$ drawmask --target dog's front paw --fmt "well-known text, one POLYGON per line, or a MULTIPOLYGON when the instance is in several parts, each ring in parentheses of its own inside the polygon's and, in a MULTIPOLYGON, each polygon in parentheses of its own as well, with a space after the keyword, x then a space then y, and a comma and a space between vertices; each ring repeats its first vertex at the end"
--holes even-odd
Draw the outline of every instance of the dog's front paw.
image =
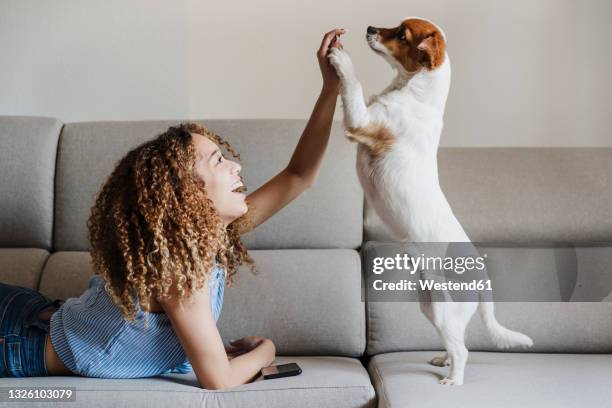
POLYGON ((335 69, 340 79, 344 81, 349 81, 355 78, 355 76, 353 64, 347 52, 342 49, 337 48, 333 48, 328 54, 328 58, 330 63, 335 69))
POLYGON ((440 380, 439 381, 440 384, 445 385, 462 385, 463 383, 463 381, 457 380, 447 377, 440 380))

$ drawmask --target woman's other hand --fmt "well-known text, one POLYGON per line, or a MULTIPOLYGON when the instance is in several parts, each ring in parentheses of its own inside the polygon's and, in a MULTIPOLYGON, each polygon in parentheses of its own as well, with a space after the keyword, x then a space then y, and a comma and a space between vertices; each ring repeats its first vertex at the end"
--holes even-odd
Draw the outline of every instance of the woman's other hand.
POLYGON ((229 346, 226 347, 226 350, 228 357, 230 360, 240 355, 247 353, 251 351, 265 342, 269 342, 272 343, 272 341, 266 338, 259 336, 249 336, 236 340, 231 340, 229 346))
POLYGON ((321 45, 317 53, 317 57, 323 80, 323 88, 337 94, 339 92, 340 84, 340 80, 335 70, 328 60, 327 55, 331 48, 343 48, 340 40, 340 36, 348 31, 344 29, 335 29, 326 33, 323 38, 321 45))

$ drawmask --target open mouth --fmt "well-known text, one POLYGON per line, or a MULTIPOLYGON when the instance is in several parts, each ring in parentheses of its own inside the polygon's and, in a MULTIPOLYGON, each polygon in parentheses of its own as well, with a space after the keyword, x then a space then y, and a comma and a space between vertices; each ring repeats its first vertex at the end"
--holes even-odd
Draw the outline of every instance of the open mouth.
POLYGON ((238 181, 231 187, 233 187, 232 192, 235 193, 241 193, 241 194, 247 191, 247 190, 242 181, 238 181))
POLYGON ((381 46, 377 38, 374 38, 377 36, 371 35, 367 35, 366 38, 368 44, 371 49, 375 52, 381 55, 385 55, 385 53, 380 49, 378 48, 381 46))

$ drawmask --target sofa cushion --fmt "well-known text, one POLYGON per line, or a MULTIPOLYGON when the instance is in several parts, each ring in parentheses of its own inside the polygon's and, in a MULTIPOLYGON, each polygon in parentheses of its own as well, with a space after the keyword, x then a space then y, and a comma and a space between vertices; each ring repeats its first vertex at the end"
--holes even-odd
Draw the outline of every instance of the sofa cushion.
POLYGON ((58 119, 39 117, 0 116, 0 171, 1 175, 0 180, 0 247, 31 247, 51 249, 52 245, 55 163, 58 139, 62 124, 58 119))
MULTIPOLYGON (((247 266, 238 272, 234 286, 226 289, 223 308, 217 325, 224 340, 234 339, 249 335, 259 335, 273 339, 279 355, 330 355, 361 356, 365 349, 365 308, 360 296, 361 290, 361 270, 359 254, 355 251, 346 249, 326 250, 250 250, 258 269, 257 275, 253 275, 247 266)), ((87 287, 88 278, 93 272, 89 255, 84 252, 58 252, 51 255, 43 274, 39 290, 48 297, 62 299, 79 296, 87 287)))
MULTIPOLYGON (((314 357, 277 357, 274 364, 293 362, 299 364, 303 371, 301 375, 271 380, 257 380, 251 383, 224 390, 209 391, 199 387, 194 373, 182 374, 168 374, 152 378, 134 379, 104 379, 77 377, 46 377, 12 378, 3 379, 3 387, 76 387, 76 401, 56 403, 52 406, 72 408, 119 407, 202 407, 210 408, 219 407, 324 407, 335 408, 350 407, 355 408, 374 407, 376 400, 373 387, 366 371, 358 359, 342 357, 314 357)), ((13 403, 16 408, 20 403, 13 403)))
MULTIPOLYGON (((488 270, 494 288, 500 273, 507 293, 521 295, 521 301, 512 301, 512 297, 506 296, 504 301, 494 303, 496 318, 503 326, 526 334, 534 340, 534 346, 528 350, 536 352, 591 352, 612 353, 612 302, 603 301, 612 291, 612 277, 609 272, 612 261, 612 246, 567 247, 554 248, 521 247, 509 248, 481 248, 490 255, 488 262, 495 260, 495 267, 488 270)), ((368 335, 367 353, 371 355, 396 351, 441 350, 443 346, 439 336, 432 325, 420 311, 416 292, 409 292, 406 301, 374 301, 369 298, 366 304, 368 335)), ((466 346, 471 350, 492 351, 496 350, 477 311, 472 318, 466 332, 466 346)), ((368 260, 375 248, 368 243, 364 247, 364 268, 367 268, 368 260)))
POLYGON ((597 246, 586 246, 576 248, 577 270, 576 283, 571 297, 571 301, 576 302, 589 302, 599 299, 609 299, 608 302, 612 301, 612 273, 610 273, 612 264, 612 247, 608 246, 601 245, 597 246))
MULTIPOLYGON (((454 212, 472 241, 537 242, 569 241, 574 242, 612 241, 612 148, 447 148, 439 149, 438 156, 440 184, 454 212)), ((394 239, 370 206, 365 205, 364 240, 388 241, 394 239)))
MULTIPOLYGON (((293 202, 244 238, 248 247, 256 249, 287 248, 357 248, 362 240, 363 195, 354 170, 355 146, 347 141, 343 135, 341 125, 336 123, 333 127, 326 156, 316 183, 293 202)), ((82 123, 67 124, 62 133, 58 156, 55 222, 55 250, 83 251, 88 249, 86 223, 96 196, 117 162, 131 148, 154 137, 179 121, 108 122, 82 123)), ((286 166, 306 123, 304 120, 204 120, 203 124, 229 141, 241 155, 242 173, 250 193, 286 166)))
POLYGON ((0 282, 8 284, 20 286, 36 290, 38 290, 39 282, 43 268, 49 256, 49 252, 43 249, 31 248, 0 248, 0 282))
POLYGON ((439 354, 432 352, 405 352, 381 354, 373 357, 369 362, 368 369, 377 393, 379 408, 399 407, 404 408, 416 407, 420 408, 452 406, 477 408, 482 407, 516 407, 531 408, 552 407, 577 408, 610 406, 609 380, 612 354, 551 354, 470 352, 468 359, 463 386, 446 386, 438 384, 438 380, 448 375, 448 367, 434 367, 426 362, 439 354))
POLYGON ((39 291, 51 299, 66 299, 70 297, 79 297, 88 287, 89 278, 95 273, 91 262, 91 258, 88 252, 80 252, 76 251, 70 252, 60 251, 51 254, 46 264, 40 280, 39 291))

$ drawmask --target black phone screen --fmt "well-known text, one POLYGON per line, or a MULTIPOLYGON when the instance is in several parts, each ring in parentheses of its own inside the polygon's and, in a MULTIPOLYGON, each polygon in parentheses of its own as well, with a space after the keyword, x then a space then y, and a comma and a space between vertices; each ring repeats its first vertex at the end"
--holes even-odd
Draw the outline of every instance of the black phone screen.
POLYGON ((289 364, 284 364, 262 368, 261 372, 264 379, 270 379, 286 377, 298 375, 302 372, 301 368, 295 363, 287 363, 289 364))

